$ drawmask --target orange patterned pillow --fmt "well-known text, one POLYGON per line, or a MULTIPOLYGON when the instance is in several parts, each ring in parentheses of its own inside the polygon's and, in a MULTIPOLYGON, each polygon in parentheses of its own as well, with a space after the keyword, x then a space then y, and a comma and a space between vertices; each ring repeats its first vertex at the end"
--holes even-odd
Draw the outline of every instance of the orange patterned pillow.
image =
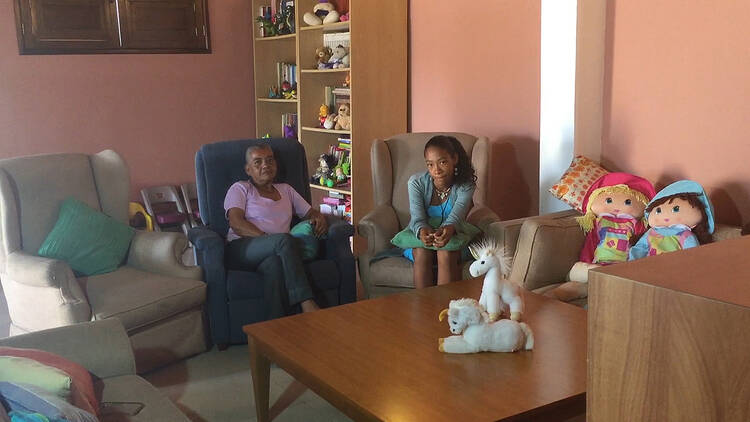
POLYGON ((554 196, 582 213, 582 202, 587 191, 593 182, 609 172, 603 168, 597 163, 581 155, 574 158, 569 167, 558 182, 549 189, 554 196))

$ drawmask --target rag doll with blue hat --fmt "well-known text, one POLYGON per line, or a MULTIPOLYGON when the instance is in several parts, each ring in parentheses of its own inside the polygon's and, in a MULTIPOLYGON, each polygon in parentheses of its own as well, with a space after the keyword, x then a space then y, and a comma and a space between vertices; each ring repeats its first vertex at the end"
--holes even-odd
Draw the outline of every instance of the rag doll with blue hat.
POLYGON ((679 180, 662 189, 650 202, 644 211, 650 228, 629 251, 629 260, 695 247, 712 241, 711 235, 714 230, 714 216, 713 207, 702 186, 692 180, 679 180))

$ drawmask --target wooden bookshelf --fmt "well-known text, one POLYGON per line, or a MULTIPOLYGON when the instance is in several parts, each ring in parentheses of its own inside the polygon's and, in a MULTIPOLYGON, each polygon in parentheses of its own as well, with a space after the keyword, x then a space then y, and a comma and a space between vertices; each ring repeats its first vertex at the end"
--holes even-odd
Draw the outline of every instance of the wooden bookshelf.
POLYGON ((304 13, 311 10, 318 0, 297 0, 295 14, 297 33, 288 35, 258 39, 258 25, 255 20, 261 6, 268 6, 272 0, 253 0, 254 59, 256 103, 256 135, 281 136, 280 114, 297 111, 298 117, 298 139, 305 147, 310 173, 316 172, 319 155, 327 150, 328 145, 336 144, 338 136, 349 135, 352 140, 352 168, 351 191, 312 185, 318 194, 325 194, 319 191, 333 191, 352 195, 353 223, 357 221, 372 209, 372 185, 370 163, 370 147, 373 139, 387 137, 407 131, 407 58, 408 0, 390 0, 386 3, 369 0, 349 0, 350 21, 309 27, 302 19, 304 13), (325 86, 340 87, 349 73, 351 84, 351 131, 330 130, 319 127, 318 113, 324 98, 325 86), (332 32, 350 32, 351 44, 350 52, 351 66, 346 69, 317 69, 315 49, 323 45, 323 35, 332 32), (276 82, 276 62, 297 63, 297 100, 271 100, 263 97, 276 82))
POLYGON ((315 184, 310 184, 310 187, 316 189, 324 191, 335 192, 343 194, 349 195, 353 194, 351 190, 344 189, 340 189, 335 187, 331 187, 323 186, 315 184))

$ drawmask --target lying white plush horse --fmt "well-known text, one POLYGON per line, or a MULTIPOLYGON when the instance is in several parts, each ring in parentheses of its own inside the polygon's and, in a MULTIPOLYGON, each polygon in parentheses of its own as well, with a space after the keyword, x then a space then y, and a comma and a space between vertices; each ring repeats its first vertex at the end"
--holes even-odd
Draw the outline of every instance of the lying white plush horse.
POLYGON ((466 298, 451 301, 448 309, 444 309, 439 316, 440 322, 447 314, 451 332, 456 335, 439 339, 439 351, 447 353, 473 353, 485 351, 496 352, 513 352, 521 349, 532 350, 534 343, 534 338, 531 329, 524 323, 506 319, 494 322, 489 322, 489 317, 476 300, 466 298))
POLYGON ((490 321, 496 321, 503 312, 510 310, 510 319, 518 321, 521 317, 524 305, 520 290, 520 286, 505 279, 509 271, 509 260, 504 255, 504 248, 499 246, 493 238, 487 238, 482 241, 469 247, 475 260, 471 265, 469 271, 474 278, 485 274, 482 290, 479 302, 488 311, 490 321))

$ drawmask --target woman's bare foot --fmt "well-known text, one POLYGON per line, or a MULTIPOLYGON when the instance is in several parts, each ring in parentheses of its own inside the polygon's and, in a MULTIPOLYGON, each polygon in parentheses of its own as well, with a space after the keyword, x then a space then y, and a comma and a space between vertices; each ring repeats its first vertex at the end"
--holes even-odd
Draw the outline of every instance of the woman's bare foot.
POLYGON ((301 307, 303 312, 310 312, 319 310, 320 308, 315 302, 315 301, 311 299, 301 302, 300 305, 301 307))

